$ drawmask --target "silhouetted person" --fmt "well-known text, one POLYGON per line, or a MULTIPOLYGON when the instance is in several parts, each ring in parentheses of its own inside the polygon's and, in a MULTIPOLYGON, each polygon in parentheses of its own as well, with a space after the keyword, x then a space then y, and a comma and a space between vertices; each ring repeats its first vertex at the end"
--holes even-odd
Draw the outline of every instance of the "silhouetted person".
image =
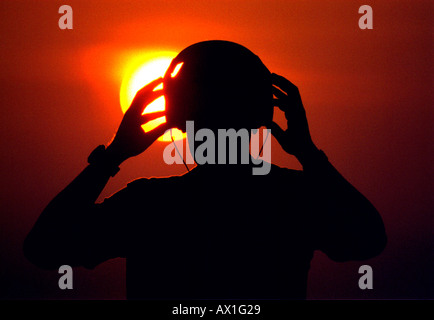
MULTIPOLYGON (((135 299, 244 298, 265 299, 269 298, 302 299, 306 297, 307 276, 314 250, 321 250, 334 261, 364 260, 379 255, 387 242, 381 217, 371 203, 342 177, 312 141, 304 109, 297 87, 281 76, 270 73, 257 56, 242 46, 225 41, 211 41, 196 44, 185 49, 175 58, 164 77, 164 90, 153 90, 163 79, 156 80, 139 91, 122 121, 114 139, 107 148, 100 146, 89 157, 89 164, 77 178, 53 199, 41 215, 25 241, 24 252, 29 260, 40 267, 57 269, 62 264, 91 268, 111 258, 122 257, 127 258, 127 298, 135 299), (102 203, 95 203, 103 188, 122 162, 145 151, 167 129, 175 127, 185 130, 186 120, 193 120, 195 129, 252 129, 267 126, 285 151, 298 159, 303 167, 302 172, 272 165, 268 175, 252 175, 253 164, 202 164, 183 175, 164 178, 137 179, 102 203), (146 134, 140 125, 163 115, 159 113, 142 115, 144 107, 165 93, 167 122, 146 134), (284 111, 289 127, 285 131, 272 121, 274 105, 284 111), (175 77, 170 76, 180 62, 182 67, 175 77)), ((201 144, 196 142, 192 155, 201 144)))

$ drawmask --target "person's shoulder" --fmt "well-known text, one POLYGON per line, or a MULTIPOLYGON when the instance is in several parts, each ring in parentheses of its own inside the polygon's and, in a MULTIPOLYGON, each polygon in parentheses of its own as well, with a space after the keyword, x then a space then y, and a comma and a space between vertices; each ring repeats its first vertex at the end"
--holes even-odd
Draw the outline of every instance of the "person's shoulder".
MULTIPOLYGON (((168 185, 173 185, 179 183, 183 184, 196 180, 194 179, 201 176, 199 170, 193 170, 181 175, 177 175, 157 177, 139 178, 128 183, 126 188, 131 192, 137 191, 139 192, 143 190, 148 188, 157 189, 160 187, 164 187, 168 185)), ((303 173, 302 171, 278 166, 274 164, 271 164, 270 172, 266 175, 256 175, 253 177, 260 178, 270 179, 277 180, 282 180, 291 179, 295 181, 303 179, 303 173)))
POLYGON ((166 185, 168 183, 172 183, 179 180, 184 176, 182 175, 173 175, 173 176, 151 177, 145 177, 136 179, 132 181, 127 184, 127 189, 131 190, 131 191, 135 190, 139 190, 144 188, 155 187, 166 185))
POLYGON ((270 172, 268 174, 270 177, 275 178, 293 178, 298 179, 302 178, 303 174, 304 173, 300 170, 291 169, 283 167, 278 166, 274 164, 271 164, 270 172))

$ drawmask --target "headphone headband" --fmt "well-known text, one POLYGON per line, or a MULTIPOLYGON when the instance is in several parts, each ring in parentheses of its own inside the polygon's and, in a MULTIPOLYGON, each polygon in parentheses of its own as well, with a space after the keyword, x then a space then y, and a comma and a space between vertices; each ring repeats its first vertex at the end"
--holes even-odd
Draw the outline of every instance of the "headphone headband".
POLYGON ((258 128, 272 119, 273 114, 271 74, 259 58, 248 49, 238 44, 226 41, 215 40, 196 43, 182 50, 172 61, 164 76, 164 87, 166 98, 166 110, 168 121, 178 128, 185 131, 185 122, 189 120, 196 121, 211 128, 242 127, 250 129, 258 128))

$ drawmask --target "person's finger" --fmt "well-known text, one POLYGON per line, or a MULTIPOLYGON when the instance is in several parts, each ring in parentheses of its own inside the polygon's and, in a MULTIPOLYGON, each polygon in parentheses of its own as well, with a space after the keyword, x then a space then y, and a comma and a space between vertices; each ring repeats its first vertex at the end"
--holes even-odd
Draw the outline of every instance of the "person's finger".
POLYGON ((275 122, 273 121, 271 121, 267 123, 266 127, 272 130, 271 131, 271 132, 275 137, 279 143, 283 142, 284 140, 284 135, 285 131, 275 122))
POLYGON ((274 98, 273 101, 273 106, 278 107, 280 110, 284 112, 288 111, 288 103, 279 99, 274 98))
POLYGON ((272 84, 273 84, 282 89, 284 92, 289 93, 289 91, 292 91, 297 88, 294 84, 284 77, 280 75, 273 73, 271 74, 272 84))
POLYGON ((136 94, 133 100, 141 100, 141 103, 144 103, 149 94, 153 92, 160 92, 162 95, 162 90, 154 91, 155 88, 162 83, 163 79, 161 78, 157 78, 159 79, 154 80, 140 89, 136 94))
POLYGON ((139 105, 144 103, 152 92, 159 92, 162 96, 162 90, 154 91, 153 91, 157 86, 161 84, 163 80, 162 78, 158 78, 143 87, 136 93, 134 98, 132 104, 139 104, 139 105))
MULTIPOLYGON (((283 77, 279 75, 273 73, 272 76, 272 81, 274 86, 276 86, 286 93, 288 101, 292 101, 287 105, 292 105, 297 109, 302 109, 304 108, 301 100, 301 96, 298 87, 291 83, 290 81, 283 77), (292 103, 293 100, 294 103, 292 103)), ((279 98, 275 93, 275 91, 273 91, 273 95, 274 94, 279 98)), ((276 93, 279 94, 277 91, 276 93)))
POLYGON ((280 89, 275 86, 273 86, 272 89, 273 95, 277 97, 278 98, 282 99, 286 99, 288 98, 287 94, 280 89))
POLYGON ((169 125, 167 123, 163 123, 150 131, 146 133, 146 138, 153 142, 159 138, 161 136, 169 129, 170 129, 169 125))
POLYGON ((164 116, 165 116, 165 111, 157 111, 159 112, 154 112, 141 115, 141 124, 144 124, 148 122, 164 116))
POLYGON ((163 82, 163 78, 161 77, 152 81, 143 87, 138 91, 136 95, 139 94, 146 92, 148 92, 152 91, 159 85, 163 82))
POLYGON ((151 91, 147 92, 137 93, 128 111, 137 115, 141 115, 148 104, 149 104, 164 94, 162 90, 158 90, 156 91, 151 91))

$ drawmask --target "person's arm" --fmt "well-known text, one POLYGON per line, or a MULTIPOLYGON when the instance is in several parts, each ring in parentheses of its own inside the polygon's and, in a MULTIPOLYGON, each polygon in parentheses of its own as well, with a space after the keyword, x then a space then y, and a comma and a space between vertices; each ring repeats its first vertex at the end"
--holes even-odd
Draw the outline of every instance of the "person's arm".
POLYGON ((386 244, 386 236, 384 226, 381 217, 373 205, 342 176, 330 163, 325 154, 316 147, 311 138, 305 112, 298 89, 288 80, 281 76, 273 74, 273 92, 275 96, 274 104, 285 112, 288 128, 284 131, 273 121, 269 125, 273 134, 286 152, 295 156, 303 166, 303 175, 305 179, 307 195, 317 211, 313 216, 316 221, 312 225, 317 227, 313 229, 315 245, 332 259, 336 261, 361 260, 367 259, 375 256, 382 252, 386 244))
POLYGON ((112 143, 106 148, 100 145, 89 157, 89 165, 62 191, 53 199, 43 211, 25 240, 23 248, 25 256, 33 263, 43 268, 57 268, 64 263, 72 266, 85 265, 92 260, 90 248, 98 248, 98 244, 90 243, 104 240, 98 239, 97 235, 106 234, 104 230, 102 231, 98 228, 103 228, 106 216, 95 203, 110 177, 116 173, 120 164, 127 159, 143 152, 160 136, 166 131, 168 125, 162 125, 146 134, 140 126, 149 121, 162 116, 162 112, 142 115, 143 109, 151 102, 162 95, 161 90, 153 91, 156 86, 161 83, 161 79, 157 79, 138 92, 123 119, 112 143))

